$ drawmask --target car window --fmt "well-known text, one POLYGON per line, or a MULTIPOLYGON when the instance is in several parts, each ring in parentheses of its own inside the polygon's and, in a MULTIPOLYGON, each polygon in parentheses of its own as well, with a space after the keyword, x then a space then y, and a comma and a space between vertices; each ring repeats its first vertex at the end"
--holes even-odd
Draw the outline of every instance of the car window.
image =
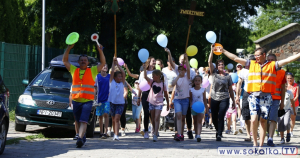
POLYGON ((47 70, 46 70, 43 72, 38 76, 36 78, 32 83, 31 86, 41 86, 55 88, 70 88, 72 83, 72 77, 70 73, 64 68, 55 68, 47 70))

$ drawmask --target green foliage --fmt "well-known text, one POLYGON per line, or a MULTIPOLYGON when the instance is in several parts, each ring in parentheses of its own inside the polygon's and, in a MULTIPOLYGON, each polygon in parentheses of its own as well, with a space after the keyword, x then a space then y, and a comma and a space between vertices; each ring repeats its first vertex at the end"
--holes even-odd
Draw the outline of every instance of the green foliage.
POLYGON ((24 140, 31 141, 35 139, 46 139, 46 137, 41 133, 37 134, 39 135, 31 135, 24 137, 10 139, 6 141, 6 145, 8 145, 19 144, 20 142, 20 140, 24 140))
POLYGON ((10 112, 9 110, 9 121, 15 121, 15 110, 11 110, 10 112))

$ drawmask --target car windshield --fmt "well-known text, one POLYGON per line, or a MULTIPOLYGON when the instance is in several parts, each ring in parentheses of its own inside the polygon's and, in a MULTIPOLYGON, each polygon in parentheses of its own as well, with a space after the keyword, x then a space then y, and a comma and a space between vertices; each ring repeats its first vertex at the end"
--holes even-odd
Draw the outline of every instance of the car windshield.
POLYGON ((70 89, 70 88, 72 84, 72 77, 70 73, 64 68, 54 68, 46 70, 40 74, 35 79, 31 84, 31 86, 37 86, 55 88, 65 88, 70 89))

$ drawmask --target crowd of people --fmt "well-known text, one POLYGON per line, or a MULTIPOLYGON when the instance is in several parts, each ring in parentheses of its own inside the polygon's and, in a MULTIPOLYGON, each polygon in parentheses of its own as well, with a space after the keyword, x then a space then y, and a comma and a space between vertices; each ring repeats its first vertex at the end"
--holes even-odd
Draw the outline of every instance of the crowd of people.
POLYGON ((295 81, 292 73, 284 71, 281 67, 300 58, 300 53, 279 61, 274 54, 267 54, 265 48, 257 48, 254 53, 247 59, 240 58, 222 48, 222 53, 230 59, 238 63, 236 67, 239 82, 234 83, 230 72, 226 71, 224 61, 220 59, 213 63, 214 48, 212 44, 207 66, 202 72, 190 67, 188 56, 182 53, 179 58, 179 65, 176 64, 169 49, 165 48, 168 58, 165 68, 162 60, 151 57, 141 66, 139 75, 131 73, 127 63, 123 65, 129 76, 136 79, 133 88, 125 81, 125 72, 114 56, 111 68, 109 71, 103 52, 103 46, 97 46, 100 58, 100 64, 88 68, 88 57, 82 54, 78 60, 80 67, 76 67, 68 62, 68 55, 74 44, 67 47, 63 60, 66 67, 70 72, 73 78, 70 98, 75 119, 76 143, 77 147, 82 147, 86 141, 85 133, 89 117, 93 104, 96 105, 96 114, 99 118, 100 138, 105 139, 112 136, 114 140, 119 140, 119 133, 125 137, 127 100, 128 90, 132 92, 132 116, 136 126, 135 133, 141 133, 145 139, 152 137, 154 142, 158 142, 161 112, 165 105, 167 110, 174 109, 175 113, 175 130, 174 141, 184 141, 184 129, 186 124, 187 130, 186 136, 201 143, 201 132, 203 127, 217 130, 215 136, 217 141, 222 141, 223 131, 227 134, 233 133, 235 135, 246 130, 247 134, 245 141, 253 142, 253 146, 263 146, 266 134, 268 135, 267 146, 275 146, 273 139, 274 133, 281 136, 281 144, 290 141, 292 136, 299 104, 298 98, 299 88, 295 81), (205 108, 200 112, 191 107, 197 102, 202 102, 205 108), (151 89, 144 91, 138 87, 142 82, 147 82, 151 89), (209 84, 205 89, 202 85, 203 80, 208 80, 209 84), (237 119, 241 127, 237 129, 237 119), (144 128, 140 129, 142 123, 144 128), (225 121, 227 126, 225 131, 225 121))

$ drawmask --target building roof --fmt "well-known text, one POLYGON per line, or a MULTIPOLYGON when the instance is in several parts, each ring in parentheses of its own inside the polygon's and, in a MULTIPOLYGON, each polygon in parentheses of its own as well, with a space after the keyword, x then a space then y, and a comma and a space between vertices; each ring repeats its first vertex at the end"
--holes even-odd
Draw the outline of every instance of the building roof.
POLYGON ((291 28, 295 26, 300 26, 300 24, 298 23, 290 23, 292 24, 288 24, 288 25, 277 30, 259 39, 253 42, 256 44, 257 44, 267 39, 280 33, 291 28))

